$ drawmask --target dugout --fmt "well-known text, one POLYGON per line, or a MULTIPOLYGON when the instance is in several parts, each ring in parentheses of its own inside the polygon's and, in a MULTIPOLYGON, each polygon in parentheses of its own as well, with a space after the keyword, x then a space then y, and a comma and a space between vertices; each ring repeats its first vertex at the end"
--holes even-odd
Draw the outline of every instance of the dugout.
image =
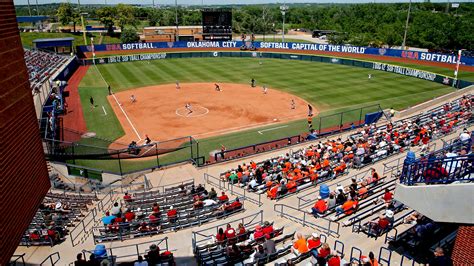
POLYGON ((67 37, 63 38, 57 38, 37 39, 33 40, 33 44, 34 48, 42 50, 45 50, 60 54, 69 54, 73 52, 73 44, 74 38, 72 37, 67 37))

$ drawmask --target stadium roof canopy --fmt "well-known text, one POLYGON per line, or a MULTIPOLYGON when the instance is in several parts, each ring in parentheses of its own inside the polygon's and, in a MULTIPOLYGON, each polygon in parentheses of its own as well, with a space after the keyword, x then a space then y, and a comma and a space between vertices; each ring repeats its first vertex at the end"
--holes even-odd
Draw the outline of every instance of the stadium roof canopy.
POLYGON ((50 19, 49 18, 48 16, 17 16, 17 22, 20 23, 34 23, 46 20, 50 19))
POLYGON ((49 38, 37 39, 33 40, 34 46, 37 48, 59 47, 71 47, 74 40, 74 38, 72 37, 65 37, 63 38, 49 38))

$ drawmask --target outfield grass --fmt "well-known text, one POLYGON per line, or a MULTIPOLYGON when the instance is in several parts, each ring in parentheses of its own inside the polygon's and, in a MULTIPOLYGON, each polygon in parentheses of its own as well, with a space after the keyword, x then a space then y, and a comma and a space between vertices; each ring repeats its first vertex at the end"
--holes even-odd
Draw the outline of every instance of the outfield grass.
MULTIPOLYGON (((96 68, 92 66, 79 86, 79 90, 89 131, 96 132, 98 136, 113 140, 124 134, 106 99, 107 91, 105 82, 99 75, 97 68, 115 92, 134 88, 158 84, 174 83, 177 79, 181 82, 224 82, 248 84, 252 77, 256 79, 259 86, 265 84, 270 87, 282 90, 299 96, 311 103, 321 112, 320 116, 328 115, 344 110, 375 104, 379 104, 384 108, 402 109, 444 94, 454 91, 452 88, 424 80, 391 73, 341 65, 303 61, 274 59, 264 59, 261 66, 255 58, 189 58, 185 59, 171 59, 100 65, 96 68), (93 96, 98 105, 103 105, 109 115, 104 116, 102 110, 89 111, 89 96, 93 96), (373 73, 373 78, 368 81, 367 74, 373 73)), ((223 135, 200 140, 200 155, 208 156, 210 150, 219 149, 221 143, 229 149, 298 134, 307 131, 306 122, 302 120, 288 123, 288 127, 259 134, 256 131, 275 126, 242 131, 238 133, 223 135)), ((146 161, 123 161, 121 165, 123 171, 130 171, 156 165, 156 157, 146 161)), ((86 166, 116 171, 118 166, 116 161, 79 161, 78 163, 86 166)), ((185 149, 162 157, 160 163, 176 161, 187 155, 185 149)), ((322 127, 338 125, 340 121, 338 117, 325 119, 322 127)), ((359 119, 359 112, 344 115, 344 123, 359 119)))

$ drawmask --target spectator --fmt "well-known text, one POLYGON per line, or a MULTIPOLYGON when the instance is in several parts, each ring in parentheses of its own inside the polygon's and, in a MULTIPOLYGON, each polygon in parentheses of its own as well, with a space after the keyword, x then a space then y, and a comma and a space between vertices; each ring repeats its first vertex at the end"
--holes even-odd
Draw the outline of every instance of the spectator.
POLYGON ((103 224, 106 226, 112 224, 113 222, 116 217, 117 216, 111 215, 109 211, 107 211, 105 215, 102 219, 103 224))
POLYGON ((270 234, 274 232, 274 229, 272 225, 267 221, 265 221, 262 228, 262 231, 265 236, 269 236, 270 234))
POLYGON ((329 245, 327 243, 323 243, 321 246, 321 248, 319 250, 317 259, 318 265, 322 266, 326 265, 327 259, 331 252, 329 245))
POLYGON ((298 232, 296 235, 296 240, 293 244, 292 248, 291 249, 294 254, 298 256, 299 255, 305 253, 309 251, 308 248, 306 240, 301 233, 298 232))
POLYGON ((237 233, 239 237, 239 241, 244 241, 247 237, 247 233, 245 228, 243 224, 241 223, 239 223, 238 227, 238 231, 237 233))
POLYGON ((152 244, 150 247, 150 249, 145 257, 150 265, 155 265, 161 263, 160 249, 159 248, 156 244, 152 244))
POLYGON ((172 207, 174 206, 170 206, 169 211, 167 213, 168 220, 172 223, 175 223, 177 219, 177 210, 172 207))
POLYGON ((311 212, 313 215, 324 214, 328 208, 328 204, 327 204, 326 200, 322 199, 321 196, 318 196, 318 199, 314 206, 312 207, 311 212))
POLYGON ((148 266, 148 262, 143 260, 143 257, 142 256, 138 256, 138 260, 134 263, 134 266, 148 266))
POLYGON ((375 258, 375 256, 373 252, 369 252, 369 253, 368 257, 364 256, 361 256, 361 261, 365 264, 363 265, 374 266, 378 266, 378 262, 375 258))
POLYGON ((341 260, 336 251, 333 251, 330 256, 328 256, 327 262, 327 266, 340 266, 341 264, 341 260))
POLYGON ((222 191, 221 196, 218 197, 218 200, 221 202, 225 202, 229 201, 229 199, 227 195, 226 195, 224 191, 222 191))
POLYGON ((219 228, 215 238, 216 238, 217 243, 224 243, 224 242, 226 239, 226 234, 225 234, 223 229, 221 228, 219 228))
POLYGON ((125 212, 124 216, 126 221, 129 222, 133 221, 135 218, 135 214, 129 209, 128 208, 125 212))
POLYGON ((313 234, 312 232, 311 238, 307 240, 308 244, 308 249, 311 250, 319 248, 321 246, 321 242, 319 236, 315 231, 313 234))
POLYGON ((111 210, 110 209, 110 214, 115 216, 117 217, 121 216, 121 207, 120 207, 118 202, 115 202, 111 210))
POLYGON ((227 256, 230 261, 235 261, 239 259, 240 259, 241 253, 241 252, 238 246, 234 243, 234 244, 228 246, 227 249, 227 256))
POLYGON ((212 199, 206 199, 202 201, 204 207, 208 207, 219 204, 214 200, 212 199))
POLYGON ((265 258, 267 254, 266 254, 262 245, 258 245, 257 250, 254 256, 254 263, 255 263, 260 259, 265 258))
POLYGON ((126 192, 123 197, 124 201, 128 203, 132 202, 132 197, 127 193, 129 192, 126 192))
POLYGON ((328 209, 330 209, 334 207, 335 205, 336 207, 336 199, 334 193, 330 193, 328 201, 328 209))
POLYGON ((390 223, 389 219, 385 216, 384 215, 380 215, 378 221, 376 222, 373 221, 369 222, 368 234, 371 235, 378 235, 389 227, 390 223))
POLYGON ((228 240, 233 239, 236 237, 236 233, 235 229, 232 228, 230 224, 227 224, 227 227, 225 233, 226 237, 228 240))
POLYGON ((146 233, 151 231, 151 229, 147 224, 146 222, 142 222, 138 228, 137 230, 142 233, 146 233))
POLYGON ((460 134, 459 139, 460 141, 465 142, 471 139, 471 137, 466 128, 464 128, 462 133, 460 134))
POLYGON ((208 198, 213 200, 217 198, 217 194, 214 188, 211 188, 210 192, 209 190, 208 198))
POLYGON ((262 227, 259 225, 258 224, 255 228, 255 230, 254 234, 251 235, 250 240, 259 240, 263 238, 264 237, 264 233, 262 231, 262 227))
POLYGON ((153 213, 157 216, 161 215, 160 207, 159 204, 155 202, 153 205, 152 210, 153 213))
POLYGON ((83 258, 83 254, 82 253, 78 253, 76 257, 76 261, 74 262, 74 266, 86 266, 88 265, 87 261, 83 258))
POLYGON ((236 198, 231 204, 225 205, 224 210, 227 212, 232 212, 241 208, 242 207, 242 203, 240 202, 239 198, 236 198))
POLYGON ((265 254, 269 255, 275 253, 276 251, 276 245, 274 239, 273 241, 274 234, 273 232, 271 233, 265 237, 265 243, 264 241, 263 246, 265 253, 265 254))
POLYGON ((435 251, 434 252, 434 258, 431 260, 429 265, 432 266, 452 266, 453 264, 450 258, 448 257, 444 254, 444 250, 440 247, 436 247, 435 251))

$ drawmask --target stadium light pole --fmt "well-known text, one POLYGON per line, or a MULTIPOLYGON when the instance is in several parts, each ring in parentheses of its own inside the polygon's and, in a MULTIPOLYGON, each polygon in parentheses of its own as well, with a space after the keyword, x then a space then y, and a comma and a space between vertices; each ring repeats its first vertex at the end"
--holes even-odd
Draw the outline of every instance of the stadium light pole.
POLYGON ((39 15, 39 9, 38 0, 36 0, 36 11, 38 17, 39 15))
POLYGON ((179 41, 179 33, 178 16, 178 7, 177 0, 175 0, 175 18, 176 28, 175 41, 179 41))
POLYGON ((31 18, 32 15, 31 11, 30 0, 27 1, 28 7, 29 15, 31 18))
POLYGON ((409 5, 407 18, 405 28, 404 36, 402 46, 402 50, 405 50, 406 40, 408 27, 409 21, 410 16, 411 8, 412 1, 410 0, 409 5))
POLYGON ((84 45, 87 45, 86 31, 84 21, 84 15, 88 15, 88 13, 80 13, 81 17, 82 30, 83 32, 84 45))
POLYGON ((285 3, 284 5, 280 6, 280 10, 283 17, 283 25, 282 29, 283 27, 282 36, 282 41, 284 44, 285 40, 285 17, 287 10, 288 12, 288 7, 285 3))

